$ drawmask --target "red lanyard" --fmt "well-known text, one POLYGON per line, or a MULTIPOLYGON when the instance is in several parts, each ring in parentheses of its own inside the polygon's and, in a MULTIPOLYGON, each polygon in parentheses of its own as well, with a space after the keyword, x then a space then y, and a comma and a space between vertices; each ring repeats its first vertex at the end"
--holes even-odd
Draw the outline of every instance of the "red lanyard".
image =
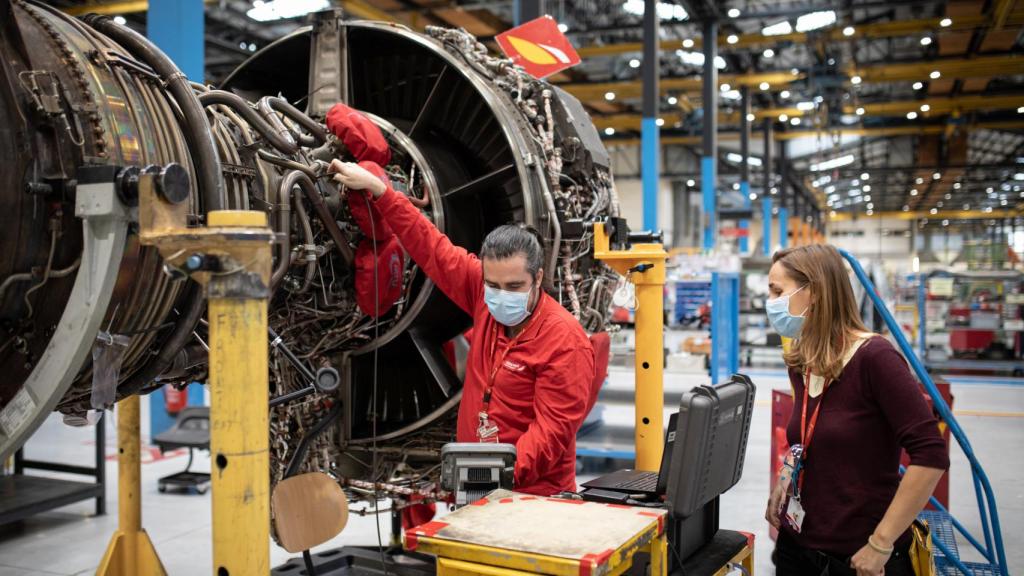
MULTIPOLYGON (((509 352, 517 343, 519 338, 526 330, 529 326, 532 315, 520 332, 508 342, 501 354, 493 365, 490 374, 488 384, 484 391, 482 411, 485 415, 488 413, 493 390, 498 372, 503 364, 509 352)), ((490 357, 495 357, 496 348, 499 335, 500 326, 496 321, 493 338, 490 349, 490 357)))
POLYGON ((831 380, 826 379, 820 399, 813 412, 809 426, 807 420, 807 407, 809 400, 810 374, 810 370, 808 367, 805 377, 805 384, 802 409, 801 422, 801 444, 803 448, 803 452, 805 455, 812 440, 823 399, 831 380))

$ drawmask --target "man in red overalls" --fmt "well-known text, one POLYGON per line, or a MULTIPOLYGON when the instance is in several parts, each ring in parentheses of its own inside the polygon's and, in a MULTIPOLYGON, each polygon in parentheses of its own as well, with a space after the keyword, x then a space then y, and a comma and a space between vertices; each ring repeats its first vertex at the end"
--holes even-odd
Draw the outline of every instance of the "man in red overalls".
POLYGON ((371 193, 373 216, 386 222, 408 254, 428 276, 459 307, 472 316, 474 321, 457 429, 458 442, 500 442, 516 445, 515 490, 536 495, 551 495, 563 491, 575 491, 575 435, 585 417, 591 386, 596 374, 592 344, 577 320, 541 288, 544 274, 542 246, 535 235, 521 226, 504 225, 491 232, 483 243, 480 259, 454 244, 414 207, 404 195, 394 191, 382 169, 372 162, 345 163, 335 159, 330 169, 351 194, 371 193))

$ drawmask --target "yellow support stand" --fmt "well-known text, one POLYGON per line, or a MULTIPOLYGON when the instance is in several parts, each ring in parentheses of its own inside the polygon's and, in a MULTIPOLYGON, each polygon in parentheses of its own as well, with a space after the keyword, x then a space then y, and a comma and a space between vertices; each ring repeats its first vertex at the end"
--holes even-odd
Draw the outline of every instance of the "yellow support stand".
MULTIPOLYGON (((145 576, 166 575, 165 570, 148 535, 142 527, 141 519, 140 400, 138 396, 130 396, 117 404, 117 436, 119 452, 118 461, 118 489, 119 493, 118 512, 119 526, 112 538, 96 574, 102 576, 145 576)), ((96 425, 104 426, 102 421, 96 425)))
POLYGON ((187 228, 187 190, 181 191, 182 177, 173 178, 182 168, 169 165, 158 174, 143 173, 138 184, 140 243, 157 247, 167 266, 188 275, 203 286, 208 303, 211 412, 213 572, 216 576, 237 576, 269 573, 270 499, 269 480, 267 303, 270 295, 272 233, 268 227, 266 213, 255 211, 213 211, 208 214, 206 228, 187 228))
POLYGON ((612 250, 606 223, 594 223, 594 257, 603 261, 619 274, 629 278, 636 288, 635 333, 635 407, 636 411, 635 442, 637 470, 655 471, 659 469, 664 445, 663 400, 664 342, 663 344, 665 265, 668 255, 662 244, 636 244, 627 250, 612 250))

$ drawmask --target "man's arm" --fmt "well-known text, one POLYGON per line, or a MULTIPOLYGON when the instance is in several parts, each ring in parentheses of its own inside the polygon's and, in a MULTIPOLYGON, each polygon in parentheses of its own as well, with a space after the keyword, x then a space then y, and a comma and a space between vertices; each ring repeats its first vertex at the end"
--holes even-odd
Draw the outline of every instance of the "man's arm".
POLYGON ((548 470, 564 456, 586 415, 586 407, 595 371, 592 349, 588 346, 574 346, 568 341, 553 353, 548 364, 541 369, 537 377, 534 404, 535 419, 517 442, 517 457, 515 480, 517 486, 528 486, 535 483, 548 470))
POLYGON ((403 195, 392 189, 384 171, 373 163, 363 162, 358 165, 334 160, 331 165, 331 171, 336 173, 335 179, 345 185, 351 194, 358 191, 367 191, 374 197, 370 204, 392 229, 405 250, 434 283, 457 305, 467 313, 472 314, 477 300, 482 292, 483 280, 482 265, 478 258, 462 248, 455 245, 443 234, 403 195))

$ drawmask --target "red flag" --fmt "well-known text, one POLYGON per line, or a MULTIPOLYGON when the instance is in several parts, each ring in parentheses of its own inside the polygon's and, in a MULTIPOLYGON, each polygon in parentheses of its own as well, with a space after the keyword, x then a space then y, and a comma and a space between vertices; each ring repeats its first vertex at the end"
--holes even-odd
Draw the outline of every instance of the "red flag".
POLYGON ((543 16, 497 35, 496 39, 503 52, 518 65, 522 66, 527 72, 537 78, 543 78, 573 66, 580 62, 580 58, 570 42, 559 29, 555 20, 549 16, 543 16))

